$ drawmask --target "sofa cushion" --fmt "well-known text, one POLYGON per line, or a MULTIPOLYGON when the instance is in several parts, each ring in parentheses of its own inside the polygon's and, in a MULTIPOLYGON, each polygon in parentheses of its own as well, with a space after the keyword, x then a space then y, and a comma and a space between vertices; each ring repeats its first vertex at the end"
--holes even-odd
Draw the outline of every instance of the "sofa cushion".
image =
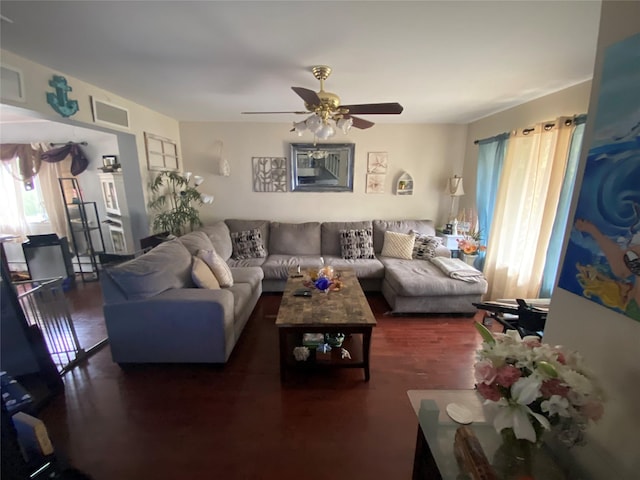
POLYGON ((416 238, 415 235, 389 231, 386 231, 384 235, 384 243, 381 255, 389 257, 408 259, 412 259, 413 250, 416 238))
POLYGON ((427 260, 409 260, 381 257, 381 261, 385 267, 385 279, 398 295, 412 297, 430 297, 486 294, 487 283, 484 278, 475 284, 453 279, 444 274, 438 267, 427 260))
POLYGON ((317 270, 323 266, 323 261, 321 255, 296 255, 298 256, 286 255, 270 254, 262 266, 264 273, 264 278, 271 280, 275 279, 280 280, 287 279, 289 272, 299 265, 302 271, 309 269, 317 270))
POLYGON ((118 285, 128 300, 138 300, 154 296, 164 291, 174 288, 192 287, 191 271, 192 257, 188 250, 177 238, 160 244, 148 252, 136 258, 105 270, 110 277, 118 285))
POLYGON ((263 242, 267 255, 269 254, 268 248, 269 242, 269 230, 270 222, 266 220, 253 220, 231 219, 226 219, 225 222, 229 229, 230 233, 246 231, 258 228, 260 230, 263 242))
POLYGON ((213 290, 220 289, 220 285, 215 275, 208 265, 201 258, 194 256, 192 260, 192 269, 191 273, 193 281, 198 288, 205 288, 213 290))
POLYGON ((378 258, 368 259, 344 259, 340 256, 328 255, 323 257, 325 265, 333 266, 335 271, 340 271, 341 269, 348 268, 353 269, 358 279, 380 279, 384 277, 384 266, 378 258))
POLYGON ((203 260, 209 267, 216 277, 221 287, 227 288, 233 285, 233 277, 230 268, 224 260, 213 250, 201 250, 197 252, 197 256, 203 260))
POLYGON ((229 227, 227 225, 224 221, 217 221, 213 225, 201 227, 200 231, 205 232, 211 241, 216 253, 226 261, 232 256, 233 251, 229 227))
POLYGON ((323 222, 321 225, 321 254, 341 257, 341 239, 340 230, 351 230, 372 229, 372 221, 337 222, 323 222))
POLYGON ((404 233, 408 233, 412 230, 421 233, 436 236, 435 228, 432 220, 373 220, 373 238, 374 250, 377 254, 381 252, 384 244, 384 231, 390 231, 404 233))
POLYGON ((415 235, 415 242, 411 258, 427 260, 436 256, 438 247, 442 245, 442 239, 438 237, 419 233, 412 230, 411 232, 415 235))
POLYGON ((238 232, 232 232, 231 237, 233 249, 233 258, 236 259, 259 258, 267 257, 260 229, 256 228, 256 229, 238 232))
POLYGON ((321 251, 321 230, 319 222, 291 223, 271 222, 270 226, 269 243, 269 254, 304 255, 320 255, 321 251))
POLYGON ((198 250, 209 250, 213 249, 213 245, 210 239, 206 233, 201 231, 196 231, 185 234, 177 239, 186 247, 191 255, 195 255, 198 250))
POLYGON ((341 257, 345 259, 368 259, 375 258, 373 249, 372 230, 367 228, 368 229, 360 229, 356 230, 352 229, 346 230, 340 230, 341 242, 341 257))

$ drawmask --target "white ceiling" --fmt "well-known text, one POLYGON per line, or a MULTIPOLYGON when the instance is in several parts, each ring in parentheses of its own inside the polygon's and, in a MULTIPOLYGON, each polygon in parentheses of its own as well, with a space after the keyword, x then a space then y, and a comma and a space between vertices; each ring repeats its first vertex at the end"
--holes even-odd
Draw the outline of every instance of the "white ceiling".
POLYGON ((570 1, 251 1, 134 1, 1 1, 0 10, 3 17, 0 33, 1 48, 100 87, 181 121, 299 121, 294 115, 240 115, 242 111, 302 110, 303 102, 289 87, 297 86, 318 90, 319 85, 310 72, 311 65, 324 64, 334 67, 324 89, 339 94, 344 104, 399 102, 406 108, 400 116, 361 116, 377 123, 466 123, 592 78, 601 2, 588 0, 570 1))

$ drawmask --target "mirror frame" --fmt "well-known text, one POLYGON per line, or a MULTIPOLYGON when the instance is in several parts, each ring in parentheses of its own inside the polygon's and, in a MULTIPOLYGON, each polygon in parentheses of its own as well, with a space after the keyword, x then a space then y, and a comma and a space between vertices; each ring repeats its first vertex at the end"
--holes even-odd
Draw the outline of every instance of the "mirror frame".
POLYGON ((346 191, 353 192, 353 188, 355 148, 355 144, 351 143, 332 144, 290 143, 290 186, 292 192, 337 192, 346 191), (345 174, 346 178, 341 178, 338 185, 327 185, 311 183, 301 183, 298 174, 298 154, 304 154, 308 152, 318 151, 319 150, 325 150, 331 153, 339 153, 341 157, 346 156, 347 164, 345 174))

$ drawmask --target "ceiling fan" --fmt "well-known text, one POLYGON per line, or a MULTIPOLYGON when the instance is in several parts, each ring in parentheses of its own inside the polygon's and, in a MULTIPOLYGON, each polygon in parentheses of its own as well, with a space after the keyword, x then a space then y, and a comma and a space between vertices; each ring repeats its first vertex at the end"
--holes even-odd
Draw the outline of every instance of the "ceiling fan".
POLYGON ((317 138, 325 139, 335 135, 335 130, 328 120, 333 120, 338 127, 346 134, 352 126, 361 129, 366 129, 372 127, 374 123, 358 117, 354 117, 353 114, 400 114, 404 109, 398 102, 345 105, 341 105, 339 95, 324 90, 324 82, 332 72, 331 68, 325 65, 313 66, 311 71, 315 78, 320 81, 320 88, 318 92, 302 87, 292 87, 293 91, 304 100, 306 111, 248 112, 241 112, 245 114, 312 114, 307 119, 301 122, 295 122, 292 131, 296 131, 300 136, 306 130, 310 130, 317 138))

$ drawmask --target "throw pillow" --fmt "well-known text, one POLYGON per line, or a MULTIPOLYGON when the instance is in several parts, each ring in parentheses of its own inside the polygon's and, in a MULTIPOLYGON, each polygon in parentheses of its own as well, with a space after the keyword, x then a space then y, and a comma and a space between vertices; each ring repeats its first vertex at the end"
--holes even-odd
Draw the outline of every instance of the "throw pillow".
POLYGON ((415 242, 412 254, 412 258, 417 259, 422 259, 426 260, 436 256, 436 250, 442 243, 442 238, 419 233, 412 230, 411 232, 415 237, 415 242))
POLYGON ((213 290, 220 289, 220 285, 216 277, 213 272, 205 262, 200 258, 196 256, 193 257, 191 274, 194 282, 198 288, 205 288, 213 290))
POLYGON ((233 277, 230 268, 224 260, 213 250, 199 250, 197 253, 197 257, 201 258, 208 266, 214 274, 218 281, 221 287, 225 288, 233 286, 233 277))
POLYGON ((412 234, 407 234, 389 231, 385 231, 384 238, 383 248, 381 252, 382 256, 411 260, 415 241, 415 236, 412 234))
POLYGON ((231 233, 231 237, 233 249, 233 258, 236 259, 261 258, 266 257, 266 251, 264 247, 261 231, 257 228, 251 230, 231 233))
POLYGON ((340 235, 341 255, 343 259, 372 259, 376 257, 374 256, 373 243, 372 228, 362 229, 340 230, 340 235))

